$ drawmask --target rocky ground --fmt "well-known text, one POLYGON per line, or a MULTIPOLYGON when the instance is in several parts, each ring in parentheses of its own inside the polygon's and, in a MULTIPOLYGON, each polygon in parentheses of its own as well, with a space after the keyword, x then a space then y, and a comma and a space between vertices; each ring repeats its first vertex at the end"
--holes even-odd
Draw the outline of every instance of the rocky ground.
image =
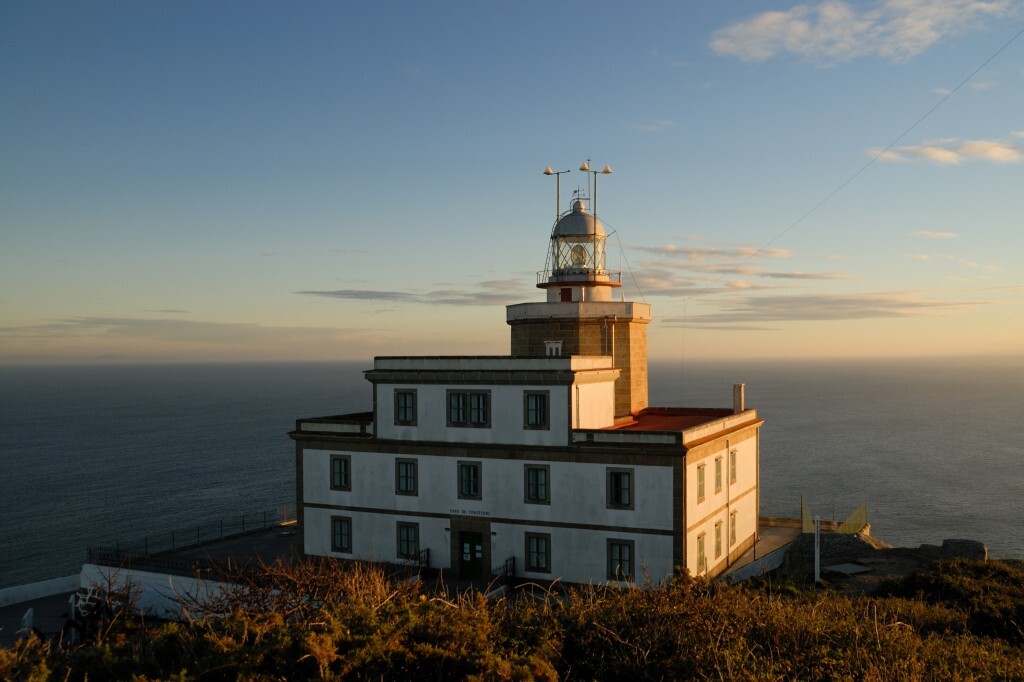
MULTIPOLYGON (((977 541, 949 539, 943 541, 942 545, 922 545, 916 548, 894 547, 866 533, 840 534, 829 533, 821 535, 821 578, 832 588, 849 595, 873 594, 885 579, 903 577, 915 571, 923 570, 937 560, 957 558, 988 560, 987 546, 977 541)), ((799 582, 813 582, 814 564, 814 540, 812 534, 804 534, 789 547, 783 565, 778 570, 779 576, 799 582)))

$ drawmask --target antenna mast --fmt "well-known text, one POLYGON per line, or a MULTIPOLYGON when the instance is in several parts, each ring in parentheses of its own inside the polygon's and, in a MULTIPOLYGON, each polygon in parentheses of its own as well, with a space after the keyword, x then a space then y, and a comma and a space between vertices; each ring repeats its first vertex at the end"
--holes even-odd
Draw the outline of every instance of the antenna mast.
POLYGON ((570 172, 570 170, 555 172, 548 165, 542 173, 546 175, 554 175, 556 178, 556 206, 555 221, 557 224, 560 214, 560 175, 566 173, 570 172))

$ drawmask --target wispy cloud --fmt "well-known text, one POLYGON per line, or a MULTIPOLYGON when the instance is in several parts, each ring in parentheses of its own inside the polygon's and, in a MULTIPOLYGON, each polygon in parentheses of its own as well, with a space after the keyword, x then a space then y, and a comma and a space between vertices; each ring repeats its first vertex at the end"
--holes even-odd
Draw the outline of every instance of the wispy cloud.
POLYGON ((691 63, 676 56, 664 52, 656 48, 651 48, 649 51, 649 55, 654 59, 673 68, 679 69, 691 66, 691 63))
POLYGON ((697 245, 680 246, 668 244, 659 246, 634 246, 633 249, 652 255, 637 262, 643 273, 639 279, 642 291, 656 295, 690 295, 700 291, 706 292, 710 284, 717 283, 726 290, 771 288, 767 285, 754 285, 747 278, 798 281, 822 281, 850 279, 844 274, 833 272, 808 272, 767 269, 758 263, 767 260, 786 260, 794 255, 789 249, 739 246, 718 247, 697 245))
POLYGON ((758 323, 801 321, 829 321, 883 318, 903 318, 947 314, 989 303, 983 300, 959 301, 943 301, 923 299, 919 292, 895 292, 840 295, 763 295, 729 299, 723 302, 718 312, 665 319, 667 326, 683 326, 699 328, 723 328, 742 329, 758 323))
POLYGON ((255 342, 286 341, 300 339, 340 339, 353 332, 362 332, 367 330, 302 327, 277 327, 246 323, 231 323, 162 319, 100 317, 78 317, 59 320, 43 324, 18 327, 0 327, 0 338, 43 339, 90 336, 98 336, 108 338, 139 339, 215 344, 250 344, 255 342))
POLYGON ((980 269, 990 273, 1000 272, 1001 268, 997 265, 989 264, 984 265, 972 260, 948 254, 929 254, 919 253, 917 254, 912 254, 911 258, 921 261, 943 261, 956 263, 969 269, 976 270, 980 269))
POLYGON ((713 34, 709 47, 716 53, 749 62, 762 62, 783 54, 789 54, 825 66, 871 56, 879 57, 897 63, 909 60, 941 41, 970 31, 1010 12, 1013 5, 1010 0, 882 0, 867 7, 838 0, 824 0, 820 2, 800 4, 784 11, 766 11, 720 29, 713 34))
POLYGON ((788 258, 792 256, 792 250, 773 248, 758 249, 754 247, 726 247, 680 246, 673 244, 652 247, 646 246, 634 246, 633 248, 638 250, 661 255, 668 255, 681 257, 691 261, 702 261, 710 258, 743 259, 759 256, 774 258, 788 258))
POLYGON ((938 231, 923 230, 910 233, 911 237, 912 236, 930 239, 950 239, 959 237, 958 233, 938 231))
POLYGON ((458 289, 441 289, 420 293, 416 292, 351 289, 331 290, 309 290, 295 292, 296 294, 355 301, 378 301, 426 305, 462 306, 477 305, 505 305, 521 301, 525 295, 521 280, 488 280, 458 289))
POLYGON ((908 162, 921 160, 940 165, 956 165, 966 161, 983 161, 1000 164, 1018 163, 1024 160, 1024 144, 1016 133, 1011 134, 1012 139, 966 140, 951 140, 928 144, 899 147, 884 151, 878 148, 870 148, 865 151, 868 156, 879 156, 879 160, 894 162, 908 162))

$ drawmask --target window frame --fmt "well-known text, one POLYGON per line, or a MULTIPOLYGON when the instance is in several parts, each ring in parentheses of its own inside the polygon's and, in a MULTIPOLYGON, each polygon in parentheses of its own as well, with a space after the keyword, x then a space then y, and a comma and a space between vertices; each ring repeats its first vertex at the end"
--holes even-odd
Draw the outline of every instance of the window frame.
POLYGON ((526 532, 524 536, 525 554, 525 570, 534 573, 551 573, 551 535, 547 533, 538 533, 526 532), (533 563, 533 555, 539 553, 531 551, 531 540, 542 542, 545 550, 543 554, 545 561, 543 565, 533 563))
POLYGON ((331 454, 330 459, 330 465, 329 477, 330 489, 336 491, 351 491, 351 481, 352 477, 351 462, 351 455, 331 454), (344 479, 341 483, 336 481, 336 464, 343 464, 344 473, 344 479))
POLYGON ((635 509, 636 489, 635 468, 608 467, 606 470, 606 508, 613 509, 631 510, 635 509), (620 500, 616 502, 616 490, 621 495, 622 486, 616 486, 612 483, 621 475, 628 476, 628 484, 625 488, 628 495, 628 500, 624 503, 620 500))
POLYGON ((629 582, 635 582, 635 577, 636 559, 635 540, 630 540, 614 538, 609 538, 606 540, 607 576, 608 581, 629 582), (622 564, 621 553, 617 564, 613 555, 613 547, 627 548, 629 553, 628 564, 628 571, 621 571, 617 570, 622 564))
POLYGON ((524 502, 528 504, 539 504, 550 505, 551 501, 551 484, 550 465, 543 464, 524 464, 524 502), (544 496, 531 496, 531 472, 543 472, 544 476, 544 496))
POLYGON ((697 537, 697 571, 698 575, 702 571, 706 570, 707 566, 706 543, 706 533, 700 533, 697 537))
POLYGON ((394 391, 394 424, 397 426, 416 426, 418 419, 418 397, 416 389, 396 388, 394 391), (400 399, 405 396, 409 396, 411 400, 411 406, 401 406, 400 399), (407 408, 411 413, 411 418, 407 419, 402 419, 402 414, 407 408))
POLYGON ((399 559, 418 559, 420 552, 420 524, 415 522, 396 521, 396 553, 399 559), (411 551, 406 546, 406 551, 403 553, 403 545, 408 545, 410 538, 403 538, 403 531, 411 532, 412 536, 411 541, 413 545, 411 551))
POLYGON ((715 558, 718 559, 722 556, 722 521, 717 521, 714 526, 715 550, 715 558))
POLYGON ((706 466, 703 464, 697 466, 697 502, 700 503, 704 501, 706 497, 706 466))
POLYGON ((730 512, 729 543, 730 547, 736 544, 737 538, 737 512, 730 512))
POLYGON ((445 405, 446 425, 450 428, 490 428, 492 423, 491 414, 491 391, 487 389, 478 390, 468 389, 447 389, 445 405), (458 416, 453 414, 453 398, 457 398, 461 402, 458 416), (474 398, 483 399, 483 406, 473 406, 474 398), (484 412, 482 420, 474 418, 474 413, 481 410, 484 412), (462 419, 452 419, 455 415, 462 419))
POLYGON ((482 499, 482 461, 467 461, 459 460, 456 467, 457 479, 457 491, 459 499, 465 499, 478 500, 482 499), (475 471, 475 479, 476 489, 475 493, 465 491, 463 486, 464 480, 463 471, 475 471))
MULTIPOLYGON (((331 552, 352 554, 352 518, 347 516, 331 516, 331 536, 330 540, 331 552), (344 542, 338 542, 339 536, 339 528, 345 528, 347 531, 347 544, 344 542)), ((344 540, 344 534, 342 534, 342 540, 344 540)))
POLYGON ((729 478, 730 484, 735 484, 737 481, 737 466, 738 452, 734 449, 729 450, 729 478))
POLYGON ((418 460, 414 458, 395 458, 395 491, 396 495, 413 496, 418 496, 418 460), (409 475, 403 476, 402 468, 406 465, 411 466, 411 476, 412 484, 411 489, 402 489, 403 479, 408 479, 409 475))
POLYGON ((532 391, 524 391, 523 398, 523 428, 526 430, 550 430, 550 414, 551 408, 550 391, 530 390, 532 391), (540 422, 531 422, 531 414, 538 411, 535 407, 532 411, 531 409, 531 399, 542 399, 542 405, 541 409, 542 413, 540 422))
POLYGON ((722 492, 723 482, 723 462, 722 457, 717 457, 715 460, 715 485, 714 492, 717 494, 722 492))

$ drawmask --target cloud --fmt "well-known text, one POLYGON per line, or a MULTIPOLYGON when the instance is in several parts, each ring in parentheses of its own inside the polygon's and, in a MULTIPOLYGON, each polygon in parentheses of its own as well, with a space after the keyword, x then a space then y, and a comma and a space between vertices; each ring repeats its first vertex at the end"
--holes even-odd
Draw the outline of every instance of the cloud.
POLYGON ((798 272, 758 272, 756 276, 777 279, 806 280, 843 280, 850 279, 848 276, 837 273, 825 272, 827 273, 808 273, 796 271, 798 272))
POLYGON ((644 123, 635 123, 631 125, 633 130, 639 132, 661 133, 675 126, 675 122, 667 119, 659 119, 644 123))
POLYGON ((649 51, 649 55, 656 60, 673 68, 686 68, 693 65, 689 62, 681 59, 675 56, 664 53, 656 48, 651 48, 649 51))
POLYGON ((764 256, 774 258, 788 258, 793 255, 792 251, 785 249, 771 248, 759 249, 752 247, 717 248, 697 246, 688 246, 680 247, 673 244, 655 247, 639 246, 632 247, 639 250, 662 255, 681 256, 691 261, 701 261, 711 258, 752 258, 756 256, 764 256))
POLYGON ((964 267, 971 269, 977 269, 981 266, 986 272, 993 273, 998 272, 1002 269, 997 265, 989 264, 982 266, 978 263, 964 258, 948 254, 926 254, 921 253, 910 256, 914 259, 921 261, 946 261, 955 262, 964 267))
POLYGON ((190 311, 179 309, 157 309, 153 310, 145 310, 143 311, 149 313, 162 314, 186 314, 190 311))
POLYGON ((362 332, 367 330, 302 327, 272 327, 255 324, 194 321, 174 319, 155 319, 92 317, 76 317, 33 326, 0 328, 0 337, 28 339, 80 338, 84 336, 97 336, 105 338, 140 339, 213 344, 249 344, 272 341, 294 341, 300 339, 341 339, 354 332, 362 332))
MULTIPOLYGON (((941 165, 956 165, 966 161, 983 161, 1000 164, 1018 163, 1024 159, 1024 143, 1013 140, 992 139, 988 140, 971 140, 899 147, 888 150, 877 148, 870 148, 865 151, 867 155, 883 161, 904 162, 922 160, 941 165)), ((1016 133, 1010 136, 1017 138, 1016 133)))
POLYGON ((310 290, 294 292, 297 294, 356 301, 379 301, 428 305, 464 306, 471 305, 505 305, 521 301, 526 294, 522 289, 522 281, 509 279, 484 281, 456 289, 439 289, 423 293, 353 289, 331 290, 310 290))
POLYGON ((946 239, 957 238, 961 236, 956 233, 948 232, 923 230, 921 231, 916 231, 909 234, 912 236, 930 239, 946 239))
POLYGON ((830 321, 884 318, 904 318, 951 313, 989 303, 988 301, 947 301, 923 300, 917 292, 838 295, 787 295, 749 296, 725 301, 718 312, 665 319, 667 326, 683 326, 699 328, 744 328, 732 326, 771 322, 808 321, 830 321))
POLYGON ((1011 0, 882 0, 867 6, 836 0, 797 5, 785 11, 765 11, 720 29, 711 36, 710 47, 715 53, 749 62, 763 62, 782 54, 788 54, 826 66, 866 57, 879 57, 895 63, 908 61, 942 40, 968 32, 995 18, 1008 14, 1012 5, 1011 0))
POLYGON ((746 290, 780 288, 785 284, 753 284, 750 279, 796 281, 829 281, 850 279, 845 275, 835 272, 809 272, 766 269, 758 265, 760 259, 786 260, 794 256, 791 250, 779 248, 757 248, 746 246, 719 246, 713 247, 696 245, 678 246, 673 243, 659 246, 634 246, 630 248, 652 255, 635 262, 641 274, 638 278, 640 290, 649 295, 679 297, 714 291, 722 293, 746 290))

